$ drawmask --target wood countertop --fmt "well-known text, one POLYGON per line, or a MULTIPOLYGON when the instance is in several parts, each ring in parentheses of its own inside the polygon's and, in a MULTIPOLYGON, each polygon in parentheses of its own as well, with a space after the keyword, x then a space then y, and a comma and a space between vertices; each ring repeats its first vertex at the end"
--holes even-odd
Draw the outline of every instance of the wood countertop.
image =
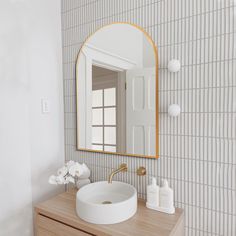
POLYGON ((98 225, 89 223, 84 221, 77 216, 76 211, 75 193, 69 192, 65 192, 37 205, 35 209, 36 214, 44 216, 63 224, 88 233, 91 235, 106 236, 128 236, 132 235, 139 236, 168 236, 183 235, 183 230, 184 214, 182 209, 176 209, 176 213, 172 215, 162 213, 146 208, 144 201, 140 200, 138 202, 138 208, 137 212, 133 217, 128 220, 121 223, 109 225, 98 225))

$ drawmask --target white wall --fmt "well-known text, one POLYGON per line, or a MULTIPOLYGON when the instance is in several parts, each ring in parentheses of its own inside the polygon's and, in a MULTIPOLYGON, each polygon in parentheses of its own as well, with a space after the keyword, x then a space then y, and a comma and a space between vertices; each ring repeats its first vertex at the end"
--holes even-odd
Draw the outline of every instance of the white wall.
POLYGON ((32 205, 61 190, 51 186, 47 182, 48 176, 64 162, 63 134, 63 97, 61 59, 61 36, 60 1, 54 0, 0 0, 0 7, 0 156, 1 160, 0 171, 0 236, 32 235, 32 205), (41 98, 47 98, 51 104, 51 114, 41 115, 41 98))

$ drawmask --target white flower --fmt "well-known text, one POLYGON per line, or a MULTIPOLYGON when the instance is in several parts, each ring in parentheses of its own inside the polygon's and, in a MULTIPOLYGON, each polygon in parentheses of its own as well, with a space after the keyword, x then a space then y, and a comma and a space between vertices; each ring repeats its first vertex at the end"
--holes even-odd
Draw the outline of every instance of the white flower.
POLYGON ((66 182, 71 183, 73 183, 74 185, 75 181, 74 178, 71 176, 67 176, 66 178, 66 182))
POLYGON ((48 181, 50 184, 57 185, 56 177, 57 176, 53 175, 49 177, 49 181, 48 181))
POLYGON ((82 174, 83 170, 82 166, 78 163, 76 163, 70 167, 69 170, 69 174, 73 176, 73 177, 78 176, 78 177, 82 174))
POLYGON ((59 175, 66 176, 68 173, 68 168, 65 166, 61 167, 63 168, 58 169, 57 174, 59 175))
POLYGON ((58 169, 56 177, 55 175, 50 176, 48 181, 50 184, 59 185, 72 183, 75 184, 76 182, 76 177, 83 177, 83 174, 85 174, 89 176, 90 175, 90 171, 86 165, 84 164, 82 164, 82 165, 77 162, 73 161, 69 161, 64 166, 59 169, 58 169))
POLYGON ((71 166, 75 165, 76 162, 75 162, 71 160, 72 161, 70 161, 66 163, 66 167, 69 169, 71 166))
POLYGON ((61 175, 57 176, 56 175, 56 180, 57 184, 65 184, 66 181, 65 178, 61 175))
POLYGON ((49 177, 49 183, 55 185, 61 184, 65 184, 65 178, 64 177, 60 175, 58 176, 53 175, 49 177))

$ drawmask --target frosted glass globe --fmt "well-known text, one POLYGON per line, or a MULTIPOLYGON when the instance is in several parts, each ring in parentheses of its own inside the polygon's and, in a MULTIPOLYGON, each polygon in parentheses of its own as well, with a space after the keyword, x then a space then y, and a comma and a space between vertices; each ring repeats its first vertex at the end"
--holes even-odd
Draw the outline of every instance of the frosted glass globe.
POLYGON ((181 111, 180 106, 177 104, 174 104, 170 105, 168 109, 168 113, 171 117, 175 117, 179 115, 181 111))
POLYGON ((168 66, 168 70, 171 72, 178 72, 179 71, 181 66, 179 60, 175 59, 173 59, 169 61, 168 66))

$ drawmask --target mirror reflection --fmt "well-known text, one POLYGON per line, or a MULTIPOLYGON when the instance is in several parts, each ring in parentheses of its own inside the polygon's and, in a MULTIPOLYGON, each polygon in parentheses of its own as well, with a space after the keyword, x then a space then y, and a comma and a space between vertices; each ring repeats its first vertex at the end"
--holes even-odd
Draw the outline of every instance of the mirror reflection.
POLYGON ((155 46, 149 37, 141 30, 133 25, 121 23, 107 25, 94 33, 84 44, 79 53, 76 67, 77 101, 77 149, 117 153, 127 155, 137 155, 157 157, 157 128, 156 124, 157 118, 157 94, 156 90, 157 84, 157 56, 155 46))

